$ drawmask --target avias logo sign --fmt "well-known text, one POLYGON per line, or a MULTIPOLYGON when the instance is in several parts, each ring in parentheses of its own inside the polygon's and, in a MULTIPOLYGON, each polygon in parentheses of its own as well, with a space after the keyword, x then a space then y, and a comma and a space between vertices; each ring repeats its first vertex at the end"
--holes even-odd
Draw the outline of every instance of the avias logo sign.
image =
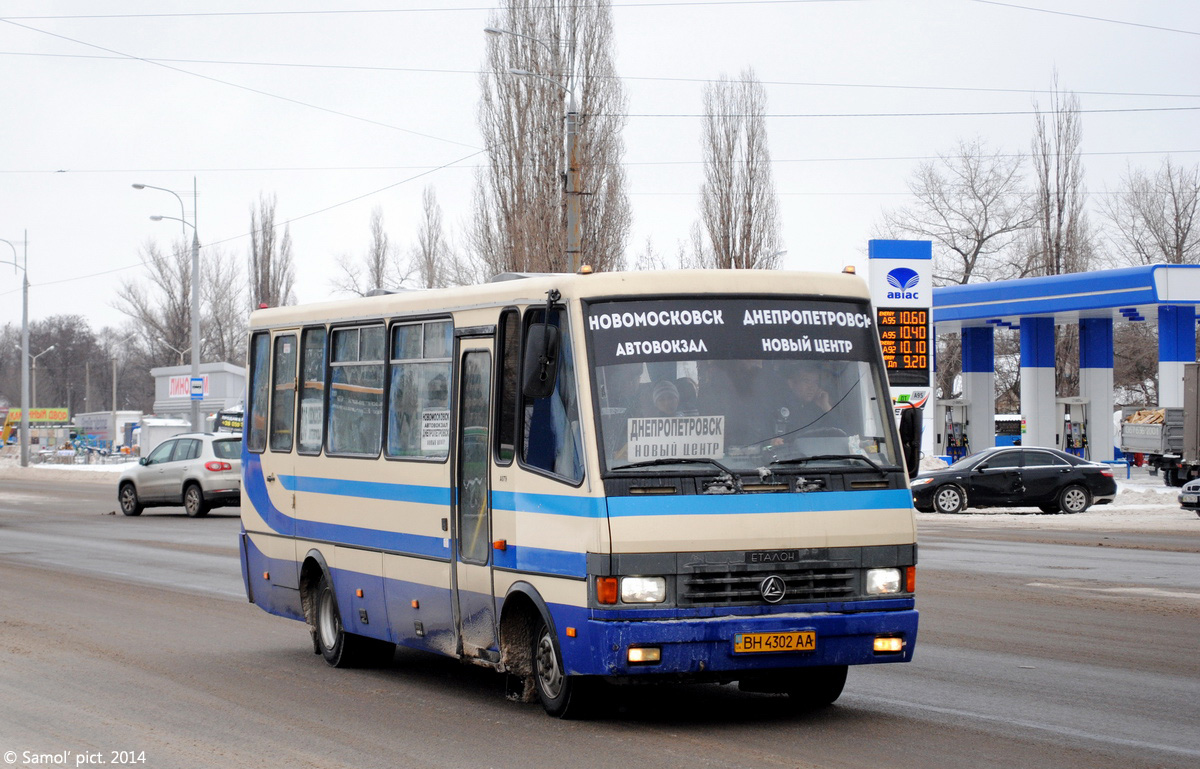
POLYGON ((896 289, 887 293, 887 299, 900 299, 915 300, 920 298, 918 292, 911 290, 915 288, 919 282, 919 273, 907 267, 899 267, 889 272, 886 277, 888 284, 896 289))

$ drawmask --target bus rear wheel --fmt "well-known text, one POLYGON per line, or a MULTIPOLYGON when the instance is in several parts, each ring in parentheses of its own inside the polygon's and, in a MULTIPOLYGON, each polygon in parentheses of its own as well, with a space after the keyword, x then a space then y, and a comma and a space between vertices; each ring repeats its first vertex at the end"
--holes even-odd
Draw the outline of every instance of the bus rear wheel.
POLYGON ((383 665, 391 661, 395 651, 394 644, 346 632, 342 623, 331 581, 323 574, 316 589, 315 611, 316 615, 316 640, 318 648, 327 663, 335 668, 364 667, 383 665))
POLYGON ((542 621, 533 637, 532 659, 534 681, 538 696, 545 710, 549 715, 566 719, 583 717, 586 713, 589 697, 589 680, 576 676, 567 675, 564 669, 560 648, 554 633, 546 622, 542 621))
POLYGON ((848 666, 843 665, 804 669, 797 672, 788 689, 788 695, 794 705, 802 709, 817 709, 826 707, 834 703, 841 695, 847 678, 848 666))

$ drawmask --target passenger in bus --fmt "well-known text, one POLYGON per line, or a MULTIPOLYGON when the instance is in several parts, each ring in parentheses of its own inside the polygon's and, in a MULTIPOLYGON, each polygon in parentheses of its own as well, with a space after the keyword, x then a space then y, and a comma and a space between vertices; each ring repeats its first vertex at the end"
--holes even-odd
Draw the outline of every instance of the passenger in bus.
POLYGON ((681 416, 696 416, 699 414, 698 405, 698 387, 695 381, 691 377, 680 377, 675 380, 675 385, 679 395, 679 402, 678 411, 681 416))
POLYGON ((792 429, 802 430, 810 427, 824 426, 823 417, 834 409, 829 394, 822 386, 820 370, 811 364, 802 362, 796 364, 786 372, 786 390, 783 407, 789 410, 787 420, 792 429))
POLYGON ((652 394, 653 407, 651 416, 658 417, 672 417, 679 416, 680 394, 676 386, 672 381, 663 380, 655 384, 652 394))

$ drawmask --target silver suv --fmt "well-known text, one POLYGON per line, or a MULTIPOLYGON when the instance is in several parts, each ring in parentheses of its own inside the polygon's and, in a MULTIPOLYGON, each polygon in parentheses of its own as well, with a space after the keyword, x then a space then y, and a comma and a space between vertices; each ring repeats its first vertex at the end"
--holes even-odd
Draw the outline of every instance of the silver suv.
POLYGON ((118 498, 122 512, 128 516, 138 516, 145 507, 182 505, 189 517, 204 516, 213 507, 240 504, 242 438, 240 434, 220 433, 188 433, 175 436, 158 445, 149 455, 140 459, 138 464, 125 470, 118 480, 118 498))

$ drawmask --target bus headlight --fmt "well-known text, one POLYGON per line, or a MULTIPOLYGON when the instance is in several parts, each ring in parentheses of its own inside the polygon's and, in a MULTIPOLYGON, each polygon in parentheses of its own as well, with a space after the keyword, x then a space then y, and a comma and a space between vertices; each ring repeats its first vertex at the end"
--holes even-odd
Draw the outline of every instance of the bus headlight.
POLYGON ((869 569, 866 573, 866 595, 882 595, 899 593, 901 589, 901 577, 900 570, 896 568, 886 568, 882 569, 869 569))
POLYGON ((621 577, 620 588, 621 601, 625 603, 658 603, 665 601, 666 591, 666 583, 664 577, 621 577))

